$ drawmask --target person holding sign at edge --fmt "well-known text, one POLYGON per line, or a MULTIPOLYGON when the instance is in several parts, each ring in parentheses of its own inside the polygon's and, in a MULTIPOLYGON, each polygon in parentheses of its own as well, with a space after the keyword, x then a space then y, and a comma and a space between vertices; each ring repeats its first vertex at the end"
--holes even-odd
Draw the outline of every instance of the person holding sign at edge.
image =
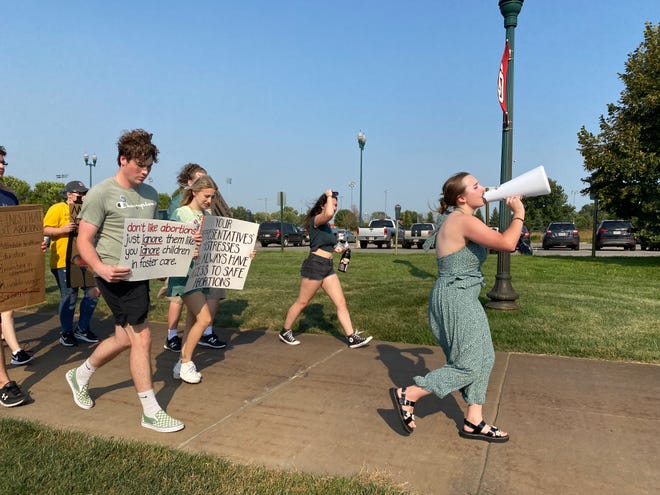
POLYGON ((156 219, 158 206, 158 193, 154 188, 144 183, 158 157, 159 150, 152 142, 152 135, 143 129, 125 132, 118 140, 118 170, 116 174, 93 187, 88 193, 79 216, 78 249, 81 256, 96 275, 97 283, 102 295, 112 312, 115 322, 115 334, 101 341, 92 354, 82 365, 67 372, 66 379, 72 391, 74 402, 83 409, 91 409, 95 404, 88 391, 90 379, 96 370, 112 360, 126 350, 130 350, 129 366, 131 375, 143 409, 141 425, 159 432, 174 432, 184 428, 184 424, 168 415, 159 404, 153 391, 151 364, 151 333, 147 319, 150 301, 149 294, 149 280, 129 281, 131 268, 118 266, 123 247, 124 225, 126 219, 156 219))
POLYGON ((301 344, 293 335, 292 326, 296 319, 321 286, 336 306, 338 319, 346 336, 347 343, 350 348, 358 348, 367 345, 372 337, 362 337, 353 328, 350 316, 339 278, 333 268, 333 252, 341 253, 346 249, 337 247, 337 240, 335 235, 328 224, 334 216, 337 209, 337 193, 328 188, 318 199, 307 215, 305 223, 310 233, 310 253, 303 263, 301 269, 301 284, 298 297, 287 313, 283 328, 279 333, 279 339, 290 346, 301 344))
POLYGON ((80 313, 78 324, 74 327, 74 316, 78 295, 78 287, 67 287, 67 249, 70 242, 75 242, 70 239, 72 233, 76 232, 77 224, 71 217, 70 205, 81 205, 88 190, 82 181, 70 181, 63 192, 65 196, 65 201, 54 204, 47 211, 43 221, 44 229, 44 235, 51 238, 51 245, 50 268, 60 290, 59 317, 61 329, 60 343, 66 347, 77 346, 79 340, 90 343, 97 343, 100 339, 89 329, 93 313, 96 307, 100 293, 97 287, 82 287, 83 293, 83 298, 80 304, 80 313))
MULTIPOLYGON (((186 319, 188 331, 183 342, 180 357, 173 370, 173 378, 182 380, 187 383, 195 384, 200 382, 202 377, 192 360, 192 352, 202 337, 203 332, 212 325, 213 318, 219 302, 217 298, 224 297, 225 289, 203 288, 184 291, 189 276, 184 277, 169 277, 167 297, 181 297, 188 310, 186 319)), ((175 210, 171 220, 195 224, 199 230, 197 236, 198 244, 201 239, 201 227, 205 216, 217 191, 217 185, 209 175, 202 175, 193 181, 184 191, 180 207, 175 210)), ((194 261, 190 267, 189 274, 193 266, 194 261)), ((250 256, 254 258, 254 251, 250 256)), ((198 254, 196 250, 194 258, 198 254)))

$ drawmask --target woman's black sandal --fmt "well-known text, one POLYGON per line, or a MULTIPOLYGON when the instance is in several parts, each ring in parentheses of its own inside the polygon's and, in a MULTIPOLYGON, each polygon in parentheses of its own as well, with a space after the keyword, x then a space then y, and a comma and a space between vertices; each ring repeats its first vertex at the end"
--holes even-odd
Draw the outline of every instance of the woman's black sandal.
POLYGON ((507 442, 509 438, 508 434, 504 436, 501 431, 495 426, 489 426, 489 429, 484 433, 481 432, 487 425, 483 420, 477 425, 475 425, 464 418, 464 424, 474 430, 472 432, 468 432, 462 429, 458 432, 462 438, 483 440, 488 442, 501 443, 507 442))
POLYGON ((405 387, 401 389, 401 395, 397 395, 397 388, 390 388, 390 394, 393 404, 399 415, 404 429, 407 433, 411 433, 414 431, 414 427, 409 426, 411 422, 415 421, 413 413, 408 411, 403 410, 401 406, 408 406, 413 407, 415 406, 415 402, 406 399, 406 389, 405 387))

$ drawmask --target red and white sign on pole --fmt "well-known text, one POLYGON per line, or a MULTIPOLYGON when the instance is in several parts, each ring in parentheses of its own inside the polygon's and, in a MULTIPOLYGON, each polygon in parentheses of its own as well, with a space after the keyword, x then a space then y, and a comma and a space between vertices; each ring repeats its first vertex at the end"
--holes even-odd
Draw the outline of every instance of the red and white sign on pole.
POLYGON ((506 95, 506 82, 508 70, 508 65, 510 57, 510 52, 508 38, 505 43, 505 47, 503 53, 499 70, 497 92, 498 90, 498 99, 504 115, 505 121, 508 125, 508 119, 506 95))

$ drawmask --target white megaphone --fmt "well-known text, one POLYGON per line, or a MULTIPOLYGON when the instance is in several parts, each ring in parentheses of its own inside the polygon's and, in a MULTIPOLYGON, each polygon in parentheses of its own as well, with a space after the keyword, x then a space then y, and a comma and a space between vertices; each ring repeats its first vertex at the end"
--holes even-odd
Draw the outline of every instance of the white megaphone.
POLYGON ((485 192, 483 197, 486 202, 491 202, 503 200, 511 196, 517 196, 534 197, 549 194, 551 191, 548 179, 543 166, 539 166, 531 170, 496 187, 485 192))

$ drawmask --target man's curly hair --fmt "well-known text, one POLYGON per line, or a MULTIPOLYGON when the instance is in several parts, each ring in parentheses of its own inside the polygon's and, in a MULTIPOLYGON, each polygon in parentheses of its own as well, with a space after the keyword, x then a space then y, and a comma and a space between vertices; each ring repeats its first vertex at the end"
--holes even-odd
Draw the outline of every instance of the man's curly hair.
POLYGON ((149 158, 153 158, 153 163, 157 163, 158 159, 159 149, 151 141, 153 135, 142 129, 134 129, 136 130, 127 131, 122 134, 117 142, 118 150, 117 162, 120 166, 120 157, 123 156, 129 161, 135 159, 138 164, 145 163, 149 158))
POLYGON ((6 156, 7 152, 4 146, 0 146, 0 155, 2 156, 6 156))

